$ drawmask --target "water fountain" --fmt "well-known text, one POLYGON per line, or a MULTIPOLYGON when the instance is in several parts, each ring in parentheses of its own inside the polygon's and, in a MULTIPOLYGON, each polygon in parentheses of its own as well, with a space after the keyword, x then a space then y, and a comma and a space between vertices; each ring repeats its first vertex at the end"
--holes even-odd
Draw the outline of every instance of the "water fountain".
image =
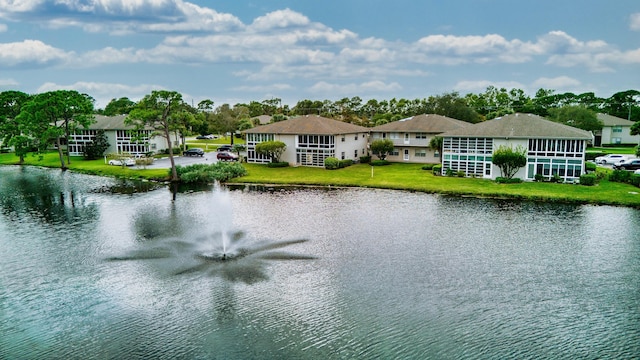
MULTIPOLYGON (((158 216, 158 212, 140 214, 134 223, 138 234, 140 246, 126 251, 123 255, 109 256, 106 261, 147 261, 157 268, 158 272, 172 275, 199 274, 218 276, 234 281, 249 283, 267 279, 265 272, 265 260, 311 260, 317 257, 284 252, 283 248, 306 242, 306 239, 281 240, 258 240, 250 238, 244 231, 233 229, 233 207, 228 191, 217 184, 211 193, 208 210, 195 213, 175 213, 170 211, 166 217, 158 216)), ((194 209, 200 210, 194 203, 194 209)), ((185 194, 186 202, 189 195, 185 194)))

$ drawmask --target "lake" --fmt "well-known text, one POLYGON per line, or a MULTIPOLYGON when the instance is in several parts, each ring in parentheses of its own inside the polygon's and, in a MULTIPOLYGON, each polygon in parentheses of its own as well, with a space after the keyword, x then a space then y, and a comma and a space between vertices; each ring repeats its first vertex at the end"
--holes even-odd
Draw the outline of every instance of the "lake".
POLYGON ((38 168, 0 167, 0 359, 479 359, 602 358, 629 359, 640 356, 640 210, 621 207, 555 204, 456 197, 390 190, 210 186, 173 192, 165 187, 38 168))

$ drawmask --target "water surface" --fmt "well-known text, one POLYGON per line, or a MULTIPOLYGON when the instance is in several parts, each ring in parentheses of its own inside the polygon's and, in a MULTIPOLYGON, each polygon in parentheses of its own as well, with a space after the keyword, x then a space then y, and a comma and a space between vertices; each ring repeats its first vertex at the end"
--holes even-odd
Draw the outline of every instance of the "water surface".
POLYGON ((364 189, 221 189, 213 187, 173 194, 166 188, 147 191, 116 180, 34 168, 0 167, 0 358, 13 359, 197 358, 218 359, 326 359, 629 358, 640 355, 640 211, 628 208, 531 203, 450 197, 408 192, 364 189), (219 252, 224 241, 229 252, 249 249, 251 255, 222 263, 201 257, 219 252))

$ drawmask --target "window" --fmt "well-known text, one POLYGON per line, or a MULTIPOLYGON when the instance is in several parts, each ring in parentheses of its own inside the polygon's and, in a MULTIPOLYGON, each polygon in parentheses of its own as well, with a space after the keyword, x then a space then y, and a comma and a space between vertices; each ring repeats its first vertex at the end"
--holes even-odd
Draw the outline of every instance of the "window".
POLYGON ((426 150, 422 149, 416 149, 414 155, 417 157, 426 157, 426 150))
POLYGON ((354 158, 357 159, 358 157, 358 152, 357 148, 354 152, 354 158))
POLYGON ((612 132, 617 133, 621 133, 622 131, 622 126, 613 126, 612 128, 612 132))
POLYGON ((389 138, 393 140, 394 139, 399 139, 400 137, 399 138, 399 133, 390 133, 389 136, 389 138))
POLYGON ((341 152, 341 159, 344 160, 345 158, 345 152, 341 152))
POLYGON ((427 139, 427 134, 425 133, 416 133, 415 138, 418 139, 427 139))
POLYGON ((344 142, 345 142, 345 138, 344 134, 341 138, 341 141, 344 142))

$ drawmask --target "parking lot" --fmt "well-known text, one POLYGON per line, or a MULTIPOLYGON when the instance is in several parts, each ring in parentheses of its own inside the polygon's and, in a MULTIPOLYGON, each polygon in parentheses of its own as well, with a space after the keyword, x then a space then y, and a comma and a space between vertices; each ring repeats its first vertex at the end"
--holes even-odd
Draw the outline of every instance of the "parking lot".
MULTIPOLYGON (((205 155, 203 157, 197 156, 174 156, 174 160, 176 165, 185 166, 201 163, 205 163, 212 164, 217 162, 217 157, 216 159, 217 152, 205 152, 205 155)), ((168 169, 171 167, 170 160, 168 156, 154 160, 152 165, 143 166, 147 169, 155 169, 164 168, 168 169)), ((140 168, 144 168, 141 165, 140 168)))

